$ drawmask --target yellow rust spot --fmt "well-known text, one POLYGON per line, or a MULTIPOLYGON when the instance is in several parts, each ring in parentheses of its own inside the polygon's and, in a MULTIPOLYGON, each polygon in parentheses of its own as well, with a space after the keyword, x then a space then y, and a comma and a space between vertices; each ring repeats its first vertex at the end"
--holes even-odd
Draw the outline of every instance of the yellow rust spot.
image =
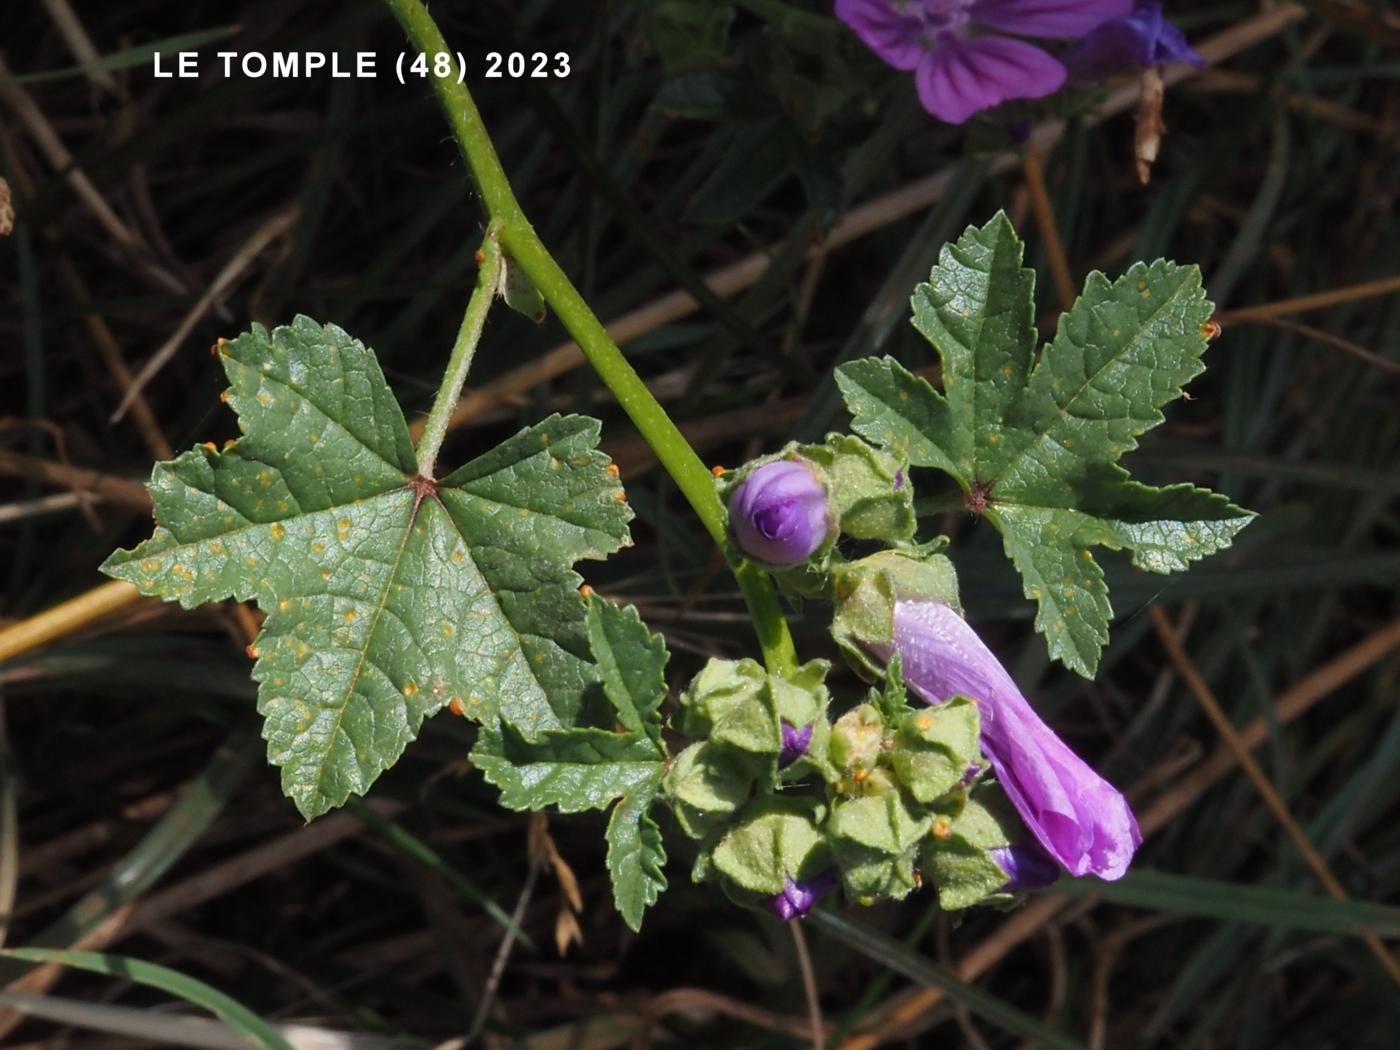
POLYGON ((259 403, 265 406, 269 406, 274 403, 275 399, 265 392, 261 392, 256 396, 259 403))
POLYGON ((418 688, 414 682, 410 681, 403 686, 403 692, 406 697, 412 697, 417 693, 418 688))
POLYGON ((609 463, 605 469, 607 474, 616 480, 620 475, 620 469, 616 463, 609 463))
POLYGON ((626 494, 623 489, 619 489, 614 492, 613 498, 618 502, 626 502, 626 494))
POLYGON ((444 637, 450 637, 456 632, 453 626, 449 624, 444 624, 441 631, 444 637))
POLYGON ((269 533, 270 537, 275 541, 280 541, 285 538, 286 532, 285 527, 280 523, 274 523, 270 526, 269 533))
POLYGON ((351 521, 347 518, 340 518, 337 523, 337 530, 339 538, 343 540, 347 537, 351 526, 351 521))
POLYGON ((226 356, 228 352, 227 348, 228 344, 228 340, 220 336, 210 347, 211 355, 218 356, 226 356))
POLYGON ((460 699, 454 696, 448 704, 448 708, 451 713, 459 717, 465 717, 466 711, 460 699))
POLYGON ((230 397, 230 390, 226 388, 219 393, 219 400, 223 403, 227 404, 230 397))
POLYGON ((324 552, 324 545, 318 542, 312 545, 312 551, 318 554, 324 552))
POLYGON ((722 476, 726 472, 726 468, 721 465, 714 465, 711 469, 712 476, 717 478, 722 476))
POLYGON ((852 779, 858 784, 866 780, 868 776, 868 772, 863 769, 857 769, 852 775, 852 779))
POLYGON ((346 611, 343 615, 344 620, 348 623, 353 621, 357 618, 357 614, 355 610, 351 609, 346 611))
POLYGON ((250 567, 254 567, 257 563, 256 559, 251 556, 247 556, 244 560, 246 565, 250 567))
POLYGON ((932 837, 942 840, 947 839, 951 834, 951 821, 945 816, 940 816, 934 820, 931 829, 932 837))
POLYGON ((217 446, 212 442, 204 442, 201 447, 202 447, 212 454, 216 454, 218 451, 217 446))
POLYGON ((250 644, 245 647, 245 654, 251 659, 257 659, 261 656, 259 650, 254 645, 250 644))
POLYGON ((927 731, 932 728, 933 722, 931 715, 927 714, 920 714, 915 721, 916 727, 921 731, 927 731))
POLYGON ((900 401, 907 401, 911 398, 907 391, 900 391, 899 396, 900 401))
POLYGON ((260 485, 264 487, 270 487, 273 481, 271 473, 269 471, 263 470, 257 475, 257 479, 260 485))
POLYGON ((585 583, 579 587, 578 591, 581 597, 588 599, 594 592, 592 587, 585 583))
POLYGON ((531 513, 529 509, 524 507, 519 508, 519 513, 521 517, 528 517, 531 513))
POLYGON ((465 555, 461 549, 457 549, 452 552, 451 558, 454 563, 460 563, 464 561, 465 555))

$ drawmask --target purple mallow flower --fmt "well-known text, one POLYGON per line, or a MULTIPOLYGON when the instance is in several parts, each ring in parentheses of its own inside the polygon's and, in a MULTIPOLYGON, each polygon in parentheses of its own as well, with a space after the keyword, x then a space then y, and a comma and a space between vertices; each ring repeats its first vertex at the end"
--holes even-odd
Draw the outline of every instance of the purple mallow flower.
POLYGON ((1142 837, 1125 798, 1068 748, 1037 715, 1003 667, 962 617, 948 605, 932 600, 898 600, 894 612, 894 645, 901 654, 905 683, 930 703, 939 703, 958 693, 977 700, 981 719, 981 744, 999 783, 1033 835, 1050 857, 1076 876, 1091 873, 1110 880, 1122 877, 1142 837))
POLYGON ((1008 880, 1001 892, 1016 893, 1045 888, 1055 882, 1061 873, 1057 863, 1034 845, 1012 845, 1003 847, 994 847, 988 851, 993 861, 1006 875, 1008 880))
POLYGON ((761 561, 777 565, 790 565, 803 561, 825 542, 831 528, 825 486, 807 465, 793 461, 774 461, 755 468, 732 494, 729 503, 730 520, 739 546, 747 554, 761 561))
POLYGON ((811 724, 799 729, 783 719, 780 726, 781 734, 781 747, 778 760, 778 768, 785 768, 805 755, 812 739, 814 726, 811 724))
POLYGON ((1165 17, 1159 3, 1144 3, 1128 14, 1105 21, 1077 42, 1063 57, 1071 78, 1076 83, 1090 83, 1127 68, 1141 69, 1184 63, 1199 68, 1204 65, 1204 58, 1190 46, 1184 34, 1165 17))
POLYGON ((828 871, 807 880, 798 881, 786 876, 784 889, 768 899, 768 906, 779 917, 786 921, 805 916, 819 900, 835 887, 837 880, 835 871, 828 871))
POLYGON ((1065 67, 1043 49, 1015 37, 1024 36, 1060 39, 1080 38, 1105 20, 1128 13, 1132 0, 836 0, 836 13, 881 59, 898 69, 913 72, 920 101, 927 111, 948 123, 961 124, 974 114, 1010 99, 1046 97, 1059 89, 1066 79, 1065 67))

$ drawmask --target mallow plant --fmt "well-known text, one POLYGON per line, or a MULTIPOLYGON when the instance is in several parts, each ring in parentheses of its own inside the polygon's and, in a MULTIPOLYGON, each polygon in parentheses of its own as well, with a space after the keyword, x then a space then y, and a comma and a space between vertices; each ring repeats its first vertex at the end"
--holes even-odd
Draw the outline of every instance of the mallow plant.
MULTIPOLYGON (((1169 574, 1227 546, 1252 516, 1221 496, 1184 483, 1156 489, 1135 481, 1117 462, 1201 370, 1212 310, 1195 267, 1140 262, 1114 280, 1095 272, 1046 345, 1038 347, 1032 273, 1006 216, 967 229, 912 294, 913 323, 939 355, 937 386, 890 358, 853 361, 836 371, 853 432, 788 446, 717 477, 701 463, 547 251, 520 209, 466 87, 450 76, 435 85, 488 214, 477 282, 418 445, 371 349, 336 326, 301 316, 215 345, 242 435, 222 448, 203 444, 155 467, 150 483, 157 524, 151 539, 107 559, 106 573, 185 606, 231 598, 254 602, 267 615, 251 652, 268 753, 288 797, 308 820, 363 794, 444 708, 479 724, 470 759, 511 810, 608 811, 606 859, 618 911, 634 929, 665 886, 665 836, 693 839, 693 878, 715 884, 738 903, 796 919, 829 894, 864 905, 930 888, 945 909, 1009 902, 1061 874, 1121 877, 1141 839, 1125 797, 1060 739, 964 615, 947 539, 922 531, 915 488, 937 485, 999 533, 1053 658, 1086 677, 1094 674, 1113 614, 1095 548, 1125 551, 1139 570, 1169 574), (735 573, 757 633, 755 658, 711 659, 690 682, 667 681, 667 646, 637 615, 584 586, 575 566, 628 545, 630 512, 616 469, 598 449, 598 420, 551 415, 463 465, 440 468, 437 455, 496 298, 533 316, 551 307, 644 435, 735 573), (829 623, 834 649, 867 685, 855 688, 824 659, 798 659, 780 598, 829 623)), ((388 0, 415 45, 429 55, 450 52, 420 0, 388 0)))

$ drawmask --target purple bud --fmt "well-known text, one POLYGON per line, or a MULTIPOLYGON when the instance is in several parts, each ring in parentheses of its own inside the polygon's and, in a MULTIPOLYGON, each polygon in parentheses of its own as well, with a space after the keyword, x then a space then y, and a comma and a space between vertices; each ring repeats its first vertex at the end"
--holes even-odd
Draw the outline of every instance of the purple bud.
POLYGON ((893 487, 895 491, 902 491, 904 484, 904 472, 900 470, 895 473, 893 480, 893 487))
POLYGON ((1084 84, 1100 80, 1113 73, 1130 68, 1141 69, 1184 63, 1199 68, 1205 64, 1202 56, 1190 47, 1183 33, 1165 18, 1159 3, 1144 3, 1131 12, 1104 22, 1077 42, 1063 57, 1073 82, 1084 84))
POLYGON ((972 782, 982 770, 983 766, 978 763, 970 763, 958 784, 962 786, 970 785, 972 782))
POLYGON ((1028 844, 992 848, 988 852, 992 859, 1007 876, 1008 882, 1002 887, 1001 892, 1016 893, 1040 889, 1049 886, 1058 879, 1061 870, 1055 862, 1037 847, 1028 844))
MULTIPOLYGON (((1142 837, 1124 797, 1070 750, 1036 714, 1001 664, 959 614, 943 602, 898 600, 894 612, 894 643, 901 655, 905 683, 930 703, 939 703, 958 693, 977 700, 981 717, 980 742, 1000 784, 1033 835, 1053 859, 1076 876, 1091 873, 1110 880, 1122 877, 1142 837)), ((890 646, 877 646, 880 656, 888 660, 890 646)))
POLYGON ((778 760, 778 768, 785 768, 805 755, 812 739, 814 725, 810 724, 799 729, 783 719, 780 726, 781 734, 781 748, 778 760))
POLYGON ((819 900, 835 887, 837 880, 835 871, 827 871, 808 880, 798 881, 786 876, 784 889, 768 899, 768 907, 785 922, 805 916, 819 900))
POLYGON ((777 565, 790 565, 803 561, 824 543, 830 530, 826 491, 823 484, 807 465, 793 461, 775 461, 763 465, 752 471, 731 496, 729 506, 731 523, 740 548, 758 560, 777 565))

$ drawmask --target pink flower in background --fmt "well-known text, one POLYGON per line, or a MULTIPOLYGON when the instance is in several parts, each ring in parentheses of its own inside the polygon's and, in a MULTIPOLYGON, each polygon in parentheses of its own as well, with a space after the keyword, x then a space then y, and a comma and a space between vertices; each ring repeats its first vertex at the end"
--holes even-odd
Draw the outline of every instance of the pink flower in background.
POLYGON ((836 14, 882 59, 899 70, 913 71, 920 101, 927 111, 948 123, 961 124, 978 112, 1010 99, 1046 97, 1060 88, 1067 78, 1064 65, 1044 50, 1017 37, 1068 39, 1081 37, 1108 19, 1128 14, 1133 0, 836 0, 836 14))

